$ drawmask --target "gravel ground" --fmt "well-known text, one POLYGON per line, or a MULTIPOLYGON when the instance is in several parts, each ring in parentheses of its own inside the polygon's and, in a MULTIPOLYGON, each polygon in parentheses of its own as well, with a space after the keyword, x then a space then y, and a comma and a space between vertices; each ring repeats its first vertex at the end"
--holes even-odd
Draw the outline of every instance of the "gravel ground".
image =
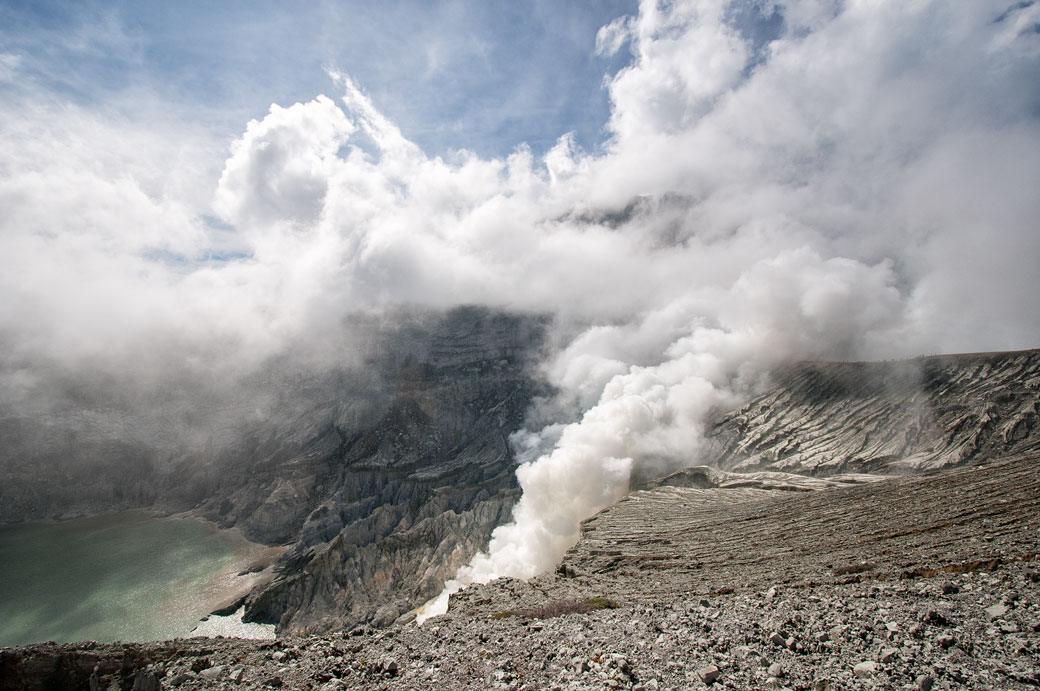
POLYGON ((1040 457, 1024 456, 987 466, 915 478, 901 478, 850 488, 784 495, 676 493, 673 488, 610 508, 587 523, 591 533, 567 557, 560 572, 525 583, 505 579, 462 592, 446 615, 415 624, 264 641, 188 639, 152 644, 47 644, 0 650, 0 689, 324 689, 695 689, 699 688, 812 690, 877 689, 1035 689, 1040 687, 1040 511, 1040 457), (629 533, 636 510, 653 504, 670 517, 667 544, 634 538, 629 533), (702 543, 716 533, 726 536, 713 550, 702 543))
MULTIPOLYGON (((417 626, 354 630, 326 637, 292 638, 264 642, 227 639, 192 639, 153 645, 38 646, 4 651, 2 688, 18 688, 15 655, 32 667, 98 669, 82 688, 290 689, 681 689, 711 687, 733 689, 1033 689, 1040 686, 1040 578, 1031 564, 1020 562, 982 571, 909 581, 859 583, 725 595, 538 618, 553 611, 474 618, 446 615, 417 626)), ((558 612, 571 608, 565 603, 556 603, 558 612)))

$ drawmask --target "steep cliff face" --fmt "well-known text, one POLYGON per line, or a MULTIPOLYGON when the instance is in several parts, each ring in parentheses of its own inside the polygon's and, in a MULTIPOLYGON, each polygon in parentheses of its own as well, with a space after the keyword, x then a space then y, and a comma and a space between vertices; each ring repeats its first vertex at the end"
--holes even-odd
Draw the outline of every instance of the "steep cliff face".
POLYGON ((986 459, 1040 450, 1040 350, 1003 353, 926 357, 900 362, 862 363, 797 363, 778 372, 774 378, 775 387, 737 410, 721 415, 708 432, 711 440, 702 462, 728 471, 770 470, 824 476, 853 472, 910 473, 967 464, 986 459))
MULTIPOLYGON (((385 625, 435 595, 455 570, 486 544, 494 527, 507 520, 518 493, 508 435, 519 427, 537 389, 518 363, 539 345, 530 324, 513 321, 477 325, 461 318, 433 337, 428 349, 393 365, 386 378, 388 398, 374 424, 349 428, 337 427, 319 473, 314 473, 315 462, 304 462, 296 484, 281 471, 263 487, 268 496, 256 507, 253 486, 234 494, 226 517, 254 531, 267 529, 269 515, 290 512, 296 497, 310 497, 298 505, 310 506, 278 578, 247 601, 247 619, 280 624, 281 630, 320 630, 367 621, 385 625)), ((207 506, 219 511, 215 498, 207 506)))
POLYGON ((101 388, 63 396, 42 415, 10 410, 0 416, 7 443, 0 456, 5 482, 0 485, 0 520, 10 521, 137 507, 193 512, 226 527, 237 526, 253 541, 290 545, 273 582, 249 598, 248 618, 280 624, 282 630, 316 630, 368 621, 385 624, 436 594, 444 580, 488 542, 492 528, 505 521, 517 496, 514 461, 507 437, 521 425, 534 396, 547 391, 530 375, 543 339, 544 319, 465 307, 442 314, 398 314, 383 323, 365 324, 364 353, 343 366, 314 368, 279 362, 213 399, 195 396, 191 422, 174 431, 169 406, 138 415, 101 388))

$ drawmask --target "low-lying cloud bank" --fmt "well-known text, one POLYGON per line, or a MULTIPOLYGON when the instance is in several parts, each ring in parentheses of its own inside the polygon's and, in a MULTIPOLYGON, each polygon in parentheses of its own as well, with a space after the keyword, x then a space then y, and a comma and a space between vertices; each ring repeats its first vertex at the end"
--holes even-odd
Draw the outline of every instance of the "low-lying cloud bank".
MULTIPOLYGON (((678 1, 663 6, 651 1, 599 31, 598 51, 631 51, 631 63, 606 81, 613 105, 602 151, 582 152, 566 134, 542 159, 521 145, 508 158, 486 160, 461 150, 448 159, 427 156, 378 111, 349 75, 332 73, 343 95, 272 109, 232 144, 215 189, 202 189, 214 143, 173 127, 158 136, 140 124, 41 99, 26 85, 17 108, 3 108, 0 150, 0 399, 7 410, 45 405, 55 374, 101 373, 107 385, 161 390, 173 380, 232 381, 287 353, 317 369, 349 356, 350 316, 403 304, 442 308, 468 303, 555 314, 561 343, 543 369, 560 396, 532 414, 530 429, 516 436, 523 493, 512 524, 498 529, 488 551, 460 573, 460 583, 506 575, 525 577, 552 566, 576 538, 579 521, 623 495, 632 474, 694 463, 707 412, 738 403, 775 363, 791 357, 863 358, 1036 346, 1039 341, 1040 194, 1040 6, 1031 2, 678 1)), ((18 81, 19 60, 4 58, 4 81, 18 81)))

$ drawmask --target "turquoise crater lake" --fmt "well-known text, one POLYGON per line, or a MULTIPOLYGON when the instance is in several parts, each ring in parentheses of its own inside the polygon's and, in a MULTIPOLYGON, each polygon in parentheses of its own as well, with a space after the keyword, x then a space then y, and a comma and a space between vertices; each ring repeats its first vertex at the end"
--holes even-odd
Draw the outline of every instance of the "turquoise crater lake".
POLYGON ((0 646, 12 646, 44 641, 151 641, 187 635, 201 618, 233 596, 245 592, 257 577, 240 573, 259 560, 272 560, 272 549, 250 543, 239 536, 191 518, 157 518, 143 512, 120 512, 58 522, 40 522, 0 527, 0 646))

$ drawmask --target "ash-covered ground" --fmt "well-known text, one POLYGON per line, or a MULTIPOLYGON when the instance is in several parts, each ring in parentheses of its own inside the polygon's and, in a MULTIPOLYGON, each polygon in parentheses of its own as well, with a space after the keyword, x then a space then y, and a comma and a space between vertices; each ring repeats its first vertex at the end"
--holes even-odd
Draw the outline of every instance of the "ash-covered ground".
POLYGON ((584 537, 556 573, 524 582, 505 579, 462 591, 446 614, 418 626, 406 624, 268 641, 190 639, 151 644, 40 645, 4 650, 0 656, 0 689, 68 688, 127 689, 601 689, 773 688, 778 689, 1032 689, 1040 683, 1040 458, 1030 453, 968 468, 813 491, 658 486, 604 511, 586 523, 584 537), (636 502, 659 509, 645 514, 648 526, 668 536, 653 555, 642 540, 624 541, 636 502))

